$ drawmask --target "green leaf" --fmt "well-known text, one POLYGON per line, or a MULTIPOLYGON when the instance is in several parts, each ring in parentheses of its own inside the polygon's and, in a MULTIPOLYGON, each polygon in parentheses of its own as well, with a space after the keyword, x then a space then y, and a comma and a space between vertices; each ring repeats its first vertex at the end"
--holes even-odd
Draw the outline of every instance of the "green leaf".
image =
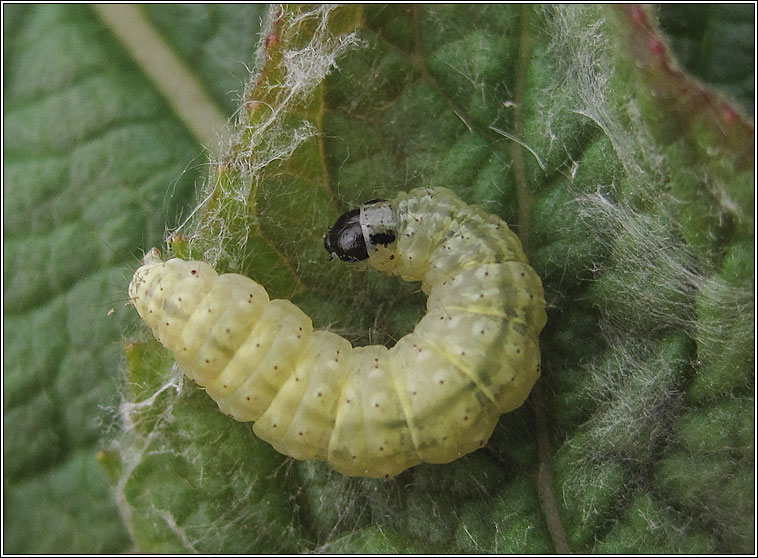
POLYGON ((707 86, 680 69, 655 21, 656 14, 640 7, 468 5, 287 6, 264 17, 263 6, 146 6, 141 13, 207 97, 205 108, 236 117, 229 137, 204 165, 200 137, 176 96, 183 86, 165 87, 89 8, 80 6, 4 6, 5 89, 4 282, 5 549, 11 552, 145 552, 538 553, 557 552, 748 553, 754 551, 754 220, 754 124, 743 116, 754 61, 720 49, 714 36, 754 37, 750 19, 725 5, 660 13, 685 66, 707 86), (420 465, 389 481, 343 477, 321 462, 294 462, 255 437, 250 426, 225 417, 205 392, 183 380, 168 353, 151 340, 126 303, 126 287, 141 251, 160 244, 168 227, 174 250, 253 277, 276 297, 293 298, 320 326, 343 333, 355 344, 390 343, 412 329, 426 304, 416 286, 325 260, 322 236, 338 214, 362 202, 419 186, 446 186, 506 220, 518 232, 547 292, 549 320, 541 338, 543 376, 527 404, 502 418, 487 447, 447 465, 420 465), (743 109, 722 98, 710 85, 737 97, 743 109), (255 69, 243 91, 244 66, 255 69))
POLYGON ((684 67, 694 76, 703 80, 721 92, 731 96, 749 113, 755 113, 755 91, 753 70, 755 40, 754 13, 748 4, 719 5, 715 4, 663 4, 660 10, 660 25, 670 38, 671 46, 684 67))
MULTIPOLYGON (((12 553, 112 553, 132 548, 107 479, 95 458, 114 436, 123 375, 123 338, 134 334, 137 321, 127 302, 125 287, 142 249, 160 242, 167 224, 175 224, 190 204, 194 181, 200 177, 201 148, 130 55, 89 7, 68 5, 4 6, 4 182, 3 186, 4 336, 4 549, 12 553)), ((223 60, 251 64, 259 7, 234 10, 208 7, 203 18, 178 17, 173 22, 190 35, 197 31, 196 49, 217 41, 223 60), (245 21, 247 41, 220 46, 245 21)), ((228 86, 215 94, 221 99, 230 93, 228 69, 219 70, 228 86)), ((201 81, 217 83, 213 73, 208 71, 201 81)))

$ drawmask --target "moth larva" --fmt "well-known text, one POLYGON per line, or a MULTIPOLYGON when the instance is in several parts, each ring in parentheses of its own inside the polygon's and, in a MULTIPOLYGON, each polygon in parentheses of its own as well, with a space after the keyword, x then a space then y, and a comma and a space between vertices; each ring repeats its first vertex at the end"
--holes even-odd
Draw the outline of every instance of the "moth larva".
POLYGON ((280 452, 298 459, 322 459, 347 476, 391 477, 418 463, 446 463, 485 445, 501 414, 521 406, 539 375, 538 335, 546 322, 545 303, 540 279, 528 264, 519 239, 501 219, 462 201, 450 189, 415 189, 391 201, 375 200, 341 216, 324 239, 327 250, 344 261, 367 260, 369 265, 409 281, 420 281, 427 296, 427 313, 412 331, 391 348, 380 346, 352 347, 348 341, 333 332, 313 330, 312 321, 288 300, 270 300, 263 286, 239 274, 218 274, 207 263, 172 259, 162 263, 156 249, 151 250, 129 284, 129 298, 161 343, 172 351, 184 373, 204 387, 222 410, 239 421, 255 421, 254 432, 280 452))

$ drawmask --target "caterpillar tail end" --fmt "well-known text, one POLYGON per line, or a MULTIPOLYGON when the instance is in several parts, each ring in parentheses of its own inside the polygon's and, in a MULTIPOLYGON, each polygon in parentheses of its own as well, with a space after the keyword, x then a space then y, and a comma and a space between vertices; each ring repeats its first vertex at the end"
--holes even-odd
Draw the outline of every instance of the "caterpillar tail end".
POLYGON ((162 261, 161 257, 160 252, 157 247, 153 247, 144 255, 143 260, 143 265, 147 265, 161 263, 162 261))

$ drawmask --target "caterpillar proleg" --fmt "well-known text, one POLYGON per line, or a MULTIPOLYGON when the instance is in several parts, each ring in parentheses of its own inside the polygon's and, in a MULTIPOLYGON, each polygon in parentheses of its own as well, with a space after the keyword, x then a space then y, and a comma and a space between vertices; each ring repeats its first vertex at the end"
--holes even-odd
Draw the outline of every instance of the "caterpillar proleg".
POLYGON ((486 445, 500 415, 521 406, 539 376, 538 336, 547 321, 541 280, 528 264, 520 242, 504 221, 475 205, 466 204, 447 188, 415 189, 390 201, 374 200, 340 217, 325 238, 325 249, 343 261, 366 261, 375 268, 408 281, 420 281, 427 298, 427 313, 413 330, 392 347, 376 346, 355 347, 334 332, 314 330, 311 319, 288 300, 270 300, 264 288, 248 277, 235 274, 218 274, 205 262, 171 259, 163 263, 156 249, 150 251, 129 285, 129 298, 158 340, 172 352, 184 373, 205 388, 223 411, 239 421, 255 421, 254 432, 282 453, 298 459, 321 459, 345 475, 382 478, 393 476, 421 462, 446 463, 486 445))

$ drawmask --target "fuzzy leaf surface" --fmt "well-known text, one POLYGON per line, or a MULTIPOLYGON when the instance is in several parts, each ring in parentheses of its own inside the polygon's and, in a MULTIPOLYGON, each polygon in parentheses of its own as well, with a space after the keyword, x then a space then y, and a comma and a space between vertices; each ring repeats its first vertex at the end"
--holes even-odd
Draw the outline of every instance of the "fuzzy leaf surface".
MULTIPOLYGON (((245 6, 212 7, 146 7, 147 18, 237 125, 211 161, 201 208, 173 240, 175 252, 211 260, 221 270, 247 273, 277 297, 293 298, 320 327, 340 332, 356 344, 392 343, 410 330, 425 310, 418 288, 372 272, 354 272, 324 257, 322 235, 340 213, 364 201, 420 186, 445 186, 502 217, 518 232, 547 292, 549 320, 541 339, 543 378, 525 406, 503 416, 487 447, 445 466, 420 465, 390 481, 346 478, 322 463, 292 461, 253 436, 251 427, 225 418, 202 390, 189 384, 124 304, 126 285, 140 252, 154 246, 189 213, 194 183, 204 173, 199 146, 139 68, 87 7, 6 6, 4 273, 6 550, 14 552, 176 552, 547 553, 551 552, 748 553, 753 550, 754 326, 753 126, 738 107, 679 69, 652 12, 638 7, 469 5, 290 7, 266 16, 253 78, 243 92, 228 75, 238 59, 251 66, 259 13, 245 6), (228 90, 240 90, 241 106, 229 102, 228 90)), ((737 96, 753 64, 732 60, 729 75, 695 74, 737 96)), ((677 16, 685 29, 688 18, 743 28, 745 19, 695 11, 677 16)))

